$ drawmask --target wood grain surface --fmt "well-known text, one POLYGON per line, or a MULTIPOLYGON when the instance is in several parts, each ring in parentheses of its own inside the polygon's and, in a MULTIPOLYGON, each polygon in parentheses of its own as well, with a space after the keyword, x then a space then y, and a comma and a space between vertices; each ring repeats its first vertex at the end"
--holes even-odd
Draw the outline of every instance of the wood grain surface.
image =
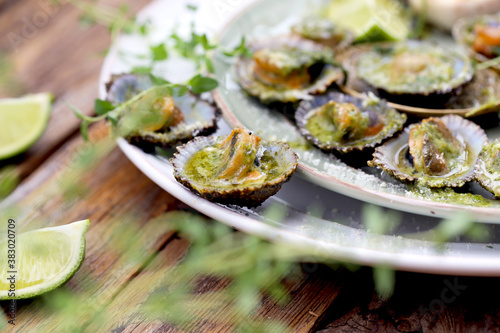
MULTIPOLYGON (((93 222, 87 235, 87 252, 82 267, 65 286, 40 298, 18 302, 16 326, 5 324, 4 332, 233 332, 235 320, 222 304, 216 291, 226 288, 230 281, 206 276, 192 276, 199 287, 194 297, 198 300, 189 313, 198 320, 184 324, 175 324, 161 318, 150 319, 138 310, 152 293, 158 293, 191 247, 188 241, 170 231, 164 220, 186 207, 145 177, 122 153, 111 145, 102 144, 102 150, 96 153, 99 158, 82 172, 77 161, 90 151, 78 132, 79 124, 63 101, 77 105, 87 114, 93 114, 93 102, 97 95, 99 74, 103 59, 100 55, 110 44, 107 30, 99 25, 83 30, 79 24, 79 11, 69 4, 54 7, 49 1, 8 0, 0 2, 0 56, 13 66, 11 70, 2 66, 0 95, 8 96, 45 91, 55 93, 56 101, 49 125, 43 137, 23 155, 1 162, 0 167, 14 165, 23 179, 16 190, 0 204, 0 219, 14 213, 20 232, 89 218, 93 222), (48 19, 30 32, 24 25, 38 16, 48 19), (135 237, 132 243, 123 243, 123 230, 133 230, 135 237), (21 44, 12 44, 12 33, 24 36, 21 44), (49 306, 47 298, 60 299, 59 307, 49 306), (71 303, 63 296, 68 293, 77 296, 77 302, 71 303), (74 198, 65 197, 69 193, 78 193, 74 198)), ((375 295, 371 268, 363 268, 353 271, 343 268, 333 269, 323 265, 302 263, 303 277, 284 279, 291 298, 283 305, 263 296, 255 316, 265 325, 279 319, 292 332, 500 332, 500 278, 471 278, 397 272, 395 293, 389 300, 383 300, 375 295)), ((106 142, 107 129, 105 124, 99 123, 91 128, 92 142, 106 142)), ((148 0, 127 0, 134 13, 147 4, 148 0)), ((122 1, 109 0, 102 2, 117 7, 122 1)), ((9 303, 2 302, 5 310, 9 303)))

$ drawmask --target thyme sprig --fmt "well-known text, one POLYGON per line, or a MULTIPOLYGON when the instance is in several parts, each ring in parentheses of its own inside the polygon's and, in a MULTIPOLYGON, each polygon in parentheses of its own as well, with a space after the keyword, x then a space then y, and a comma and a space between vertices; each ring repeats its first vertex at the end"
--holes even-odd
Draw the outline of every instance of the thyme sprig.
MULTIPOLYGON (((87 116, 75 106, 67 102, 68 107, 72 110, 76 117, 82 121, 80 129, 85 140, 88 140, 88 126, 93 123, 106 119, 110 121, 112 125, 117 126, 119 119, 127 113, 134 104, 134 110, 149 110, 155 99, 164 96, 180 97, 190 91, 196 94, 200 94, 211 91, 217 87, 218 82, 212 78, 197 74, 185 83, 181 84, 174 84, 159 78, 155 78, 152 83, 157 85, 147 90, 140 92, 127 101, 118 105, 114 105, 108 101, 104 100, 96 99, 94 108, 97 116, 87 116)), ((146 112, 142 114, 136 113, 138 117, 132 123, 128 123, 127 128, 124 133, 124 127, 118 128, 116 133, 121 136, 125 136, 133 130, 135 125, 137 127, 146 120, 140 117, 150 116, 150 112, 146 112)))
MULTIPOLYGON (((138 32, 142 34, 147 34, 148 30, 148 24, 139 24, 134 16, 130 14, 130 8, 126 4, 122 4, 117 8, 102 4, 95 1, 72 0, 68 0, 68 2, 81 11, 80 21, 83 27, 92 26, 98 24, 107 27, 113 40, 117 38, 121 32, 127 33, 138 32)), ((55 0, 55 2, 59 2, 59 0, 55 0)))

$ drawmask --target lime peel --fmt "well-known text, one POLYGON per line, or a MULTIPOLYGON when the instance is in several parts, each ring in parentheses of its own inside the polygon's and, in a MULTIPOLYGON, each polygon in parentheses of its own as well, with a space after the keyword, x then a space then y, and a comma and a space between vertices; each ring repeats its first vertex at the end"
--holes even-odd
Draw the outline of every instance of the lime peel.
POLYGON ((8 266, 8 249, 13 249, 8 247, 8 241, 7 236, 0 244, 0 275, 2 279, 0 283, 0 300, 13 299, 22 299, 35 297, 60 287, 72 277, 80 267, 84 259, 86 243, 85 236, 90 224, 90 220, 83 220, 66 225, 35 230, 18 235, 15 239, 14 256, 15 265, 14 269, 8 266))
POLYGON ((0 99, 0 159, 8 158, 24 152, 36 142, 43 133, 50 118, 53 95, 49 93, 39 93, 18 98, 0 99))
POLYGON ((356 42, 383 41, 387 40, 392 41, 405 40, 410 32, 410 21, 400 4, 396 1, 392 0, 336 0, 331 2, 327 10, 327 17, 341 26, 354 32, 356 36, 356 42))

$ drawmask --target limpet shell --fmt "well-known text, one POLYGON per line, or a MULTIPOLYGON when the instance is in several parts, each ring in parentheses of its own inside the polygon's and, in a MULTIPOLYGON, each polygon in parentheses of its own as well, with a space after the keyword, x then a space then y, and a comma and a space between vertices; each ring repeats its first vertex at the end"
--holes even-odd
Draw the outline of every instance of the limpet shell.
MULTIPOLYGON (((394 109, 387 106, 383 100, 373 100, 369 101, 343 94, 334 92, 327 93, 329 94, 314 96, 313 100, 302 101, 295 115, 296 122, 302 134, 311 142, 316 146, 325 151, 339 151, 345 153, 355 150, 361 150, 376 146, 402 129, 407 118, 405 114, 400 113, 394 109), (369 127, 373 127, 379 124, 383 124, 382 129, 374 135, 350 141, 343 141, 326 140, 311 132, 308 125, 313 118, 317 116, 322 106, 331 101, 341 104, 346 103, 352 103, 362 112, 368 113, 370 121, 369 127)), ((326 121, 318 121, 318 126, 322 126, 321 131, 330 132, 335 130, 335 125, 326 121)))
MULTIPOLYGON (((175 106, 182 112, 184 120, 177 125, 168 127, 167 129, 154 131, 139 129, 132 131, 126 138, 129 142, 133 143, 146 149, 150 149, 156 146, 160 146, 166 148, 174 146, 179 143, 185 142, 199 135, 211 135, 217 128, 217 119, 220 112, 216 106, 202 99, 197 95, 189 92, 182 96, 174 96, 175 106)), ((108 94, 107 100, 116 105, 120 105, 139 93, 155 87, 149 75, 130 74, 114 75, 111 82, 107 84, 108 94)))
POLYGON ((357 47, 349 52, 349 58, 344 59, 344 63, 350 74, 362 80, 376 91, 379 96, 393 102, 414 106, 431 107, 442 106, 452 96, 460 93, 464 85, 471 81, 475 73, 472 63, 465 51, 446 49, 429 42, 411 41, 396 43, 377 43, 364 47, 357 47))
POLYGON ((267 154, 276 158, 283 171, 278 175, 266 180, 264 183, 256 185, 240 184, 241 185, 222 186, 213 182, 207 184, 202 181, 195 179, 196 177, 186 172, 186 166, 189 162, 191 157, 196 153, 207 148, 211 149, 220 145, 226 137, 221 137, 211 136, 209 137, 198 137, 179 147, 177 147, 177 151, 170 160, 174 168, 174 176, 177 181, 207 200, 225 204, 231 204, 250 207, 254 207, 259 205, 268 198, 278 192, 283 184, 289 180, 297 167, 298 161, 298 157, 286 143, 280 142, 273 142, 265 140, 260 140, 260 146, 263 150, 262 154, 267 154))
POLYGON ((310 66, 315 67, 318 73, 314 73, 313 81, 306 86, 300 89, 286 89, 269 85, 262 82, 255 77, 254 72, 256 65, 252 58, 244 57, 240 57, 236 62, 234 66, 234 72, 237 80, 243 89, 250 95, 258 98, 264 103, 268 104, 274 102, 294 102, 305 99, 310 99, 312 94, 324 93, 335 81, 343 79, 344 75, 341 69, 332 65, 334 59, 332 51, 314 42, 295 36, 282 36, 267 39, 255 41, 249 45, 250 49, 254 52, 263 49, 279 50, 282 49, 315 53, 321 56, 322 60, 317 66, 310 66))
MULTIPOLYGON (((456 42, 464 46, 473 58, 479 62, 484 62, 490 59, 489 57, 481 53, 475 51, 473 47, 474 40, 476 39, 476 34, 474 29, 477 24, 492 25, 500 25, 500 14, 499 13, 492 15, 479 15, 470 17, 466 17, 462 18, 455 23, 452 28, 452 35, 456 42)), ((500 65, 497 65, 492 68, 499 72, 500 72, 500 65)))
POLYGON ((474 177, 474 167, 480 152, 483 146, 487 141, 487 137, 483 129, 472 122, 455 115, 448 115, 440 118, 456 138, 466 143, 466 154, 460 156, 462 164, 457 161, 456 167, 443 176, 422 174, 417 172, 407 157, 408 151, 408 143, 410 131, 416 124, 407 127, 403 133, 396 138, 390 140, 375 149, 372 160, 367 163, 371 166, 377 166, 396 179, 406 182, 417 182, 421 185, 432 187, 460 187, 470 180, 474 177))

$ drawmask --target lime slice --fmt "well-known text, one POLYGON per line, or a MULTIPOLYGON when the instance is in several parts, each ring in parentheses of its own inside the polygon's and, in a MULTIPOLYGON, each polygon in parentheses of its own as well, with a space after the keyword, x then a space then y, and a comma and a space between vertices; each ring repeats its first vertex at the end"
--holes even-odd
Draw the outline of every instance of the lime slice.
POLYGON ((51 109, 52 95, 48 93, 41 93, 39 94, 29 95, 19 98, 6 99, 0 100, 0 159, 11 157, 25 151, 43 134, 50 116, 51 109))
POLYGON ((0 300, 11 299, 22 299, 35 297, 59 287, 72 277, 81 265, 85 254, 85 235, 90 224, 90 220, 84 220, 66 225, 36 230, 18 235, 13 243, 12 228, 10 234, 4 235, 4 239, 0 243, 0 296, 0 300))
POLYGON ((408 36, 410 29, 410 21, 404 10, 397 0, 333 0, 329 6, 327 12, 327 17, 339 25, 344 27, 354 32, 356 36, 356 42, 393 41, 404 40, 408 36))

